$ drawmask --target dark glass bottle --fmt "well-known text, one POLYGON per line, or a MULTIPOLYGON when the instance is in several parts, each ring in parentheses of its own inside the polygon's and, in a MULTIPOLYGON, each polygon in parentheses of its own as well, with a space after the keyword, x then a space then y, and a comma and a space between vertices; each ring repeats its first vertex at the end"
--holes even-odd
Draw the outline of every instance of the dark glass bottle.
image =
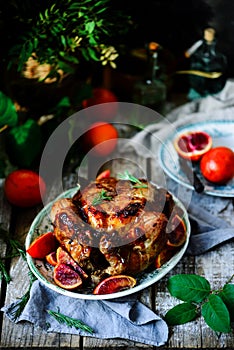
POLYGON ((158 54, 159 44, 153 42, 149 42, 147 49, 147 66, 145 75, 142 80, 137 81, 134 86, 133 91, 133 102, 141 105, 149 107, 157 112, 162 113, 163 109, 166 99, 166 86, 162 79, 159 78, 160 69, 158 61, 158 54))
POLYGON ((208 28, 204 30, 204 36, 202 44, 199 47, 192 55, 190 58, 190 79, 189 77, 190 90, 188 96, 189 99, 204 97, 208 95, 215 94, 222 90, 225 85, 226 81, 226 75, 227 63, 226 56, 217 50, 216 45, 215 30, 212 28, 208 28))

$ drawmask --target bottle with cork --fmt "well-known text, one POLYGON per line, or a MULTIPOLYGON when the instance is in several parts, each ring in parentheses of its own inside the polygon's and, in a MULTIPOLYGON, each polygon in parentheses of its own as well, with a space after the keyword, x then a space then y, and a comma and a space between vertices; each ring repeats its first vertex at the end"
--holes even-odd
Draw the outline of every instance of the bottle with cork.
POLYGON ((224 88, 226 81, 227 60, 225 55, 217 50, 217 44, 215 34, 215 29, 210 27, 204 30, 204 35, 203 40, 198 42, 195 51, 190 53, 190 70, 188 71, 189 75, 189 83, 190 87, 188 97, 191 101, 192 99, 199 98, 218 93, 224 88))
POLYGON ((133 102, 150 108, 157 112, 162 113, 163 111, 167 92, 166 85, 163 80, 160 76, 160 68, 158 60, 158 52, 160 48, 159 44, 155 42, 151 42, 147 44, 147 62, 146 71, 143 79, 136 82, 133 88, 133 99, 132 97, 133 102))

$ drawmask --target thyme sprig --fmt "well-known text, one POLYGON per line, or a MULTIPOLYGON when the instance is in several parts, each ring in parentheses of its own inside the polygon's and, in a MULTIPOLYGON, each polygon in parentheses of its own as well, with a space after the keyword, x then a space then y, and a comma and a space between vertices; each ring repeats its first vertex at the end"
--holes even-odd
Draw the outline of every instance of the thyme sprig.
POLYGON ((118 174, 118 178, 122 180, 127 180, 135 184, 135 185, 132 186, 135 188, 148 188, 148 185, 144 183, 132 175, 126 170, 123 174, 121 173, 118 174))
POLYGON ((9 282, 10 284, 11 278, 11 277, 7 271, 7 269, 3 260, 2 259, 1 257, 0 260, 0 281, 3 277, 8 285, 9 282))
POLYGON ((92 205, 94 205, 94 206, 102 203, 103 201, 108 200, 110 200, 108 201, 112 200, 112 197, 107 195, 107 191, 103 189, 93 198, 92 205))
POLYGON ((59 312, 59 308, 58 311, 58 312, 51 310, 47 310, 48 314, 55 318, 57 321, 58 322, 62 324, 66 324, 67 326, 72 327, 86 331, 91 334, 95 333, 94 332, 94 330, 89 326, 82 322, 81 320, 70 317, 63 314, 59 312))

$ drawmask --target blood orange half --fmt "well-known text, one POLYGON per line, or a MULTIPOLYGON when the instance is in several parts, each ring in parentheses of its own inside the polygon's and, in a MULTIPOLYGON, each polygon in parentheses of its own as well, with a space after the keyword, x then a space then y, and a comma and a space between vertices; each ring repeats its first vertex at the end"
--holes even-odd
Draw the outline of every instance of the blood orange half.
POLYGON ((212 146, 212 136, 207 133, 203 131, 188 131, 182 133, 175 138, 174 142, 174 146, 178 154, 185 159, 193 161, 197 161, 200 160, 202 156, 210 150, 212 146))

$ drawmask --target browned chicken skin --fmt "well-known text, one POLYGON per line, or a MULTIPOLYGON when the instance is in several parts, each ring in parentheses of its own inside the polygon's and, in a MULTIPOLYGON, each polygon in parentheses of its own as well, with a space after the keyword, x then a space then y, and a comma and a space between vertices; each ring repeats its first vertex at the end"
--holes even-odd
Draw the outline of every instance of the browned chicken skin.
POLYGON ((143 179, 137 188, 134 183, 127 180, 118 180, 112 177, 92 182, 86 187, 80 190, 70 199, 66 198, 56 201, 52 207, 51 218, 55 228, 55 234, 62 247, 68 251, 73 258, 77 262, 92 275, 112 275, 126 273, 134 275, 148 268, 165 246, 167 239, 166 226, 174 204, 172 197, 166 190, 160 189, 143 179))

